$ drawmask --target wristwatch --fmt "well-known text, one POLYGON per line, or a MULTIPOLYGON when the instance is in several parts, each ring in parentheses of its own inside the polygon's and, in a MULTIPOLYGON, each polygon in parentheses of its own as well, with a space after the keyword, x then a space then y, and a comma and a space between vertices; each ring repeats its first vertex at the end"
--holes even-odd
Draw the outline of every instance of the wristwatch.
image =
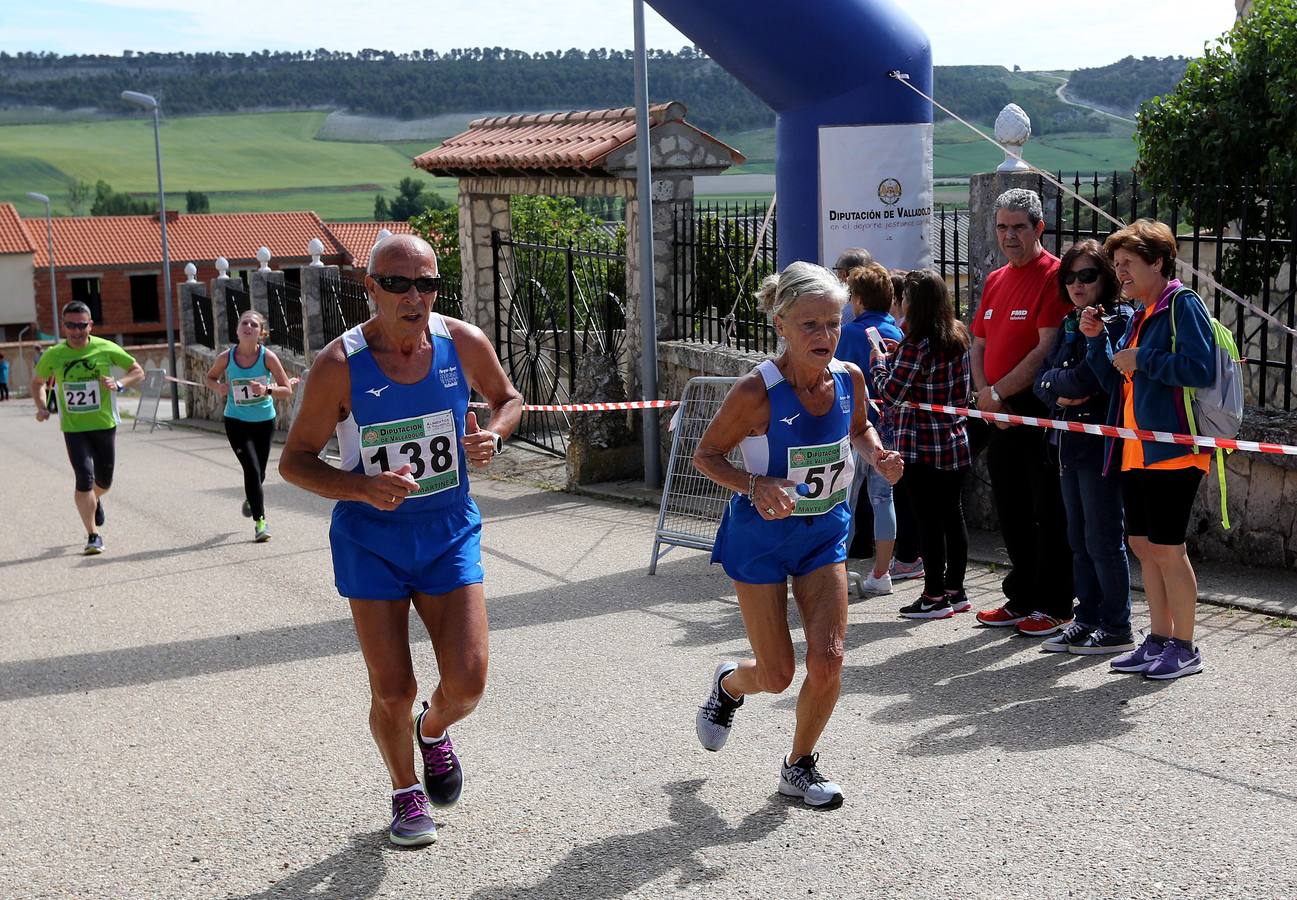
POLYGON ((116 380, 115 382, 116 388, 115 386, 116 392, 120 394, 124 392, 126 388, 120 380, 116 380))
POLYGON ((503 452, 504 446, 504 440, 499 434, 488 431, 487 433, 491 434, 494 440, 493 447, 493 453, 497 455, 503 452))
POLYGON ((990 391, 992 399, 997 403, 1003 403, 1003 399, 996 389, 995 385, 990 385, 990 391))

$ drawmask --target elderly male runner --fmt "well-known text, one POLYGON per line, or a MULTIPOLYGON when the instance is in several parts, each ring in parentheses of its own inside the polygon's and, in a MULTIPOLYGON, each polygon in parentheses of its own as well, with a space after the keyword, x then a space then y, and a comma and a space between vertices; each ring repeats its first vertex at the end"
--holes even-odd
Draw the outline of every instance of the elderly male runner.
POLYGON ((429 805, 450 806, 460 797, 464 776, 446 728, 471 713, 484 691, 488 658, 488 630, 480 553, 480 513, 469 492, 466 462, 484 468, 519 422, 523 400, 505 374, 490 342, 476 326, 431 311, 441 282, 433 249, 418 237, 397 234, 381 242, 372 253, 365 284, 377 314, 327 345, 311 368, 299 412, 281 457, 280 472, 286 480, 336 501, 330 533, 336 587, 348 599, 371 687, 370 728, 392 780, 391 842, 405 846, 427 845, 437 838, 429 805), (411 726, 411 712, 418 690, 409 650, 408 615, 412 603, 430 635, 441 680, 411 726), (491 431, 480 430, 468 405, 470 389, 484 396, 492 410, 491 431), (332 468, 317 456, 336 429, 342 456, 341 468, 332 468), (423 762, 422 785, 416 776, 411 745, 413 729, 423 762))
POLYGON ((71 301, 62 308, 62 326, 67 338, 44 352, 36 363, 30 388, 38 422, 45 422, 53 412, 47 398, 47 379, 54 377, 60 421, 69 460, 75 475, 75 505, 87 534, 84 554, 93 556, 104 551, 104 543, 98 530, 106 521, 101 498, 112 486, 115 466, 115 436, 119 418, 116 395, 146 377, 137 361, 116 343, 93 335, 91 308, 81 301, 71 301), (126 372, 119 381, 110 373, 114 365, 126 372))

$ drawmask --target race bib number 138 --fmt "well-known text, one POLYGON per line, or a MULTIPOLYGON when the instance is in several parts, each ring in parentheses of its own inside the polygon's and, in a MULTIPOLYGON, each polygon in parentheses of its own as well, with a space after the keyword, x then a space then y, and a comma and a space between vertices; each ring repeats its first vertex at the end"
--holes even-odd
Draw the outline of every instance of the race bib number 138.
POLYGON ((372 476, 385 471, 394 471, 409 463, 411 467, 410 475, 420 484, 418 490, 411 492, 408 497, 425 496, 459 487, 458 443, 452 411, 442 411, 431 415, 364 426, 361 430, 361 458, 365 473, 372 476))
POLYGON ((816 446, 792 447, 788 448, 787 479, 797 484, 805 483, 810 491, 804 496, 798 497, 792 516, 812 516, 824 514, 839 504, 847 501, 854 473, 853 459, 849 438, 845 437, 836 443, 816 446))

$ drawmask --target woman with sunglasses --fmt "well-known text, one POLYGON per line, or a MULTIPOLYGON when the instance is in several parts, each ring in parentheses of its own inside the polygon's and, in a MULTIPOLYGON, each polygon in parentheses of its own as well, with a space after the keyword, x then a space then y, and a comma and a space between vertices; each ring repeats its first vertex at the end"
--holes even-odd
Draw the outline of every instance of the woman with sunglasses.
MULTIPOLYGON (((1115 473, 1104 474, 1102 436, 1050 430, 1049 439, 1058 452, 1069 543, 1072 549, 1075 590, 1078 602, 1073 620, 1064 630, 1042 642, 1042 650, 1087 655, 1123 653, 1133 649, 1129 568, 1124 542, 1124 523, 1120 482, 1115 473)), ((1058 269, 1058 295, 1075 306, 1062 323, 1055 341, 1036 378, 1035 393, 1050 409, 1051 418, 1094 424, 1106 423, 1110 395, 1086 360, 1089 343, 1079 329, 1083 311, 1093 307, 1104 317, 1110 342, 1117 344, 1135 310, 1120 299, 1120 287, 1113 265, 1097 240, 1087 240, 1074 244, 1063 256, 1058 269)))
POLYGON ((206 383, 225 399, 224 425, 228 440, 243 470, 245 495, 243 515, 254 519, 254 541, 265 542, 271 537, 266 521, 262 486, 265 477, 276 418, 274 399, 289 399, 297 379, 289 379, 279 358, 261 343, 269 336, 267 318, 255 309, 242 313, 237 328, 238 343, 219 356, 207 374, 206 383))

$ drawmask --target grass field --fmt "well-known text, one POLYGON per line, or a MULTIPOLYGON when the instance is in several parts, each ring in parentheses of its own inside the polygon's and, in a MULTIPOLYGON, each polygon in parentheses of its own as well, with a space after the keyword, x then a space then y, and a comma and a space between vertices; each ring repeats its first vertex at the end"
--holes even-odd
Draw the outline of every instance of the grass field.
MULTIPOLYGON (((323 140, 317 138, 327 113, 318 111, 183 117, 166 120, 161 134, 169 206, 182 208, 186 189, 208 192, 213 212, 311 209, 330 220, 371 219, 375 192, 392 195, 400 178, 417 174, 410 159, 440 142, 436 139, 396 143, 366 143, 323 140)), ((66 186, 70 180, 106 181, 116 189, 149 196, 156 190, 151 122, 143 118, 0 125, 0 202, 14 202, 25 217, 41 215, 44 207, 25 198, 27 191, 45 192, 53 199, 56 213, 67 214, 66 186)), ((1128 169, 1136 160, 1131 132, 1114 129, 1111 133, 1056 135, 1033 139, 1026 147, 1027 160, 1052 170, 1077 171, 1128 169)), ((941 122, 934 131, 934 176, 958 177, 995 168, 1003 154, 955 122, 941 122)), ((769 128, 717 135, 746 154, 748 162, 731 173, 774 173, 775 129, 769 128)), ((456 180, 424 178, 437 193, 454 200, 456 180)), ((957 188, 944 193, 939 201, 956 202, 957 188)))

